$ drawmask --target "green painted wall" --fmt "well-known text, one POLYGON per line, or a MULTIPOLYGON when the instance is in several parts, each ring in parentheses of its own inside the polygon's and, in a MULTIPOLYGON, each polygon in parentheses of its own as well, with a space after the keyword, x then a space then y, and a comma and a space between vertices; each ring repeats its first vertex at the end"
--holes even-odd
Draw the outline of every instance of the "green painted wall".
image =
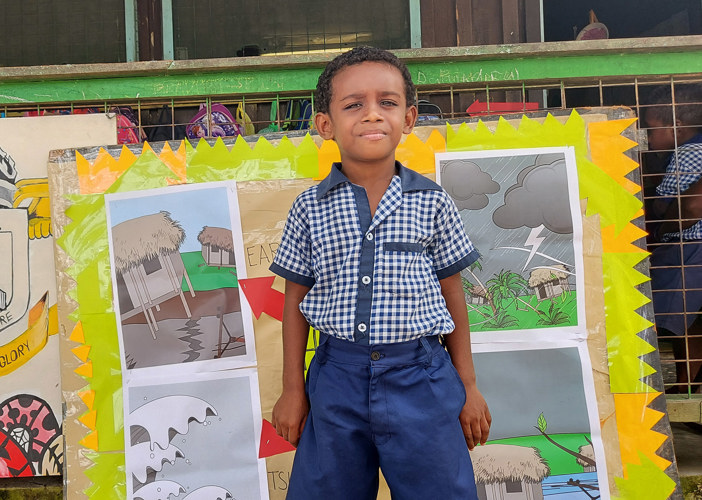
MULTIPOLYGON (((12 68, 0 68, 0 104, 7 104, 126 100, 173 97, 266 94, 312 91, 323 67, 334 54, 179 61, 165 61, 100 65, 12 68)), ((532 82, 634 76, 682 75, 702 73, 702 36, 633 40, 547 43, 504 46, 460 47, 441 49, 408 49, 396 53, 407 62, 417 85, 454 85, 511 81, 532 82)))

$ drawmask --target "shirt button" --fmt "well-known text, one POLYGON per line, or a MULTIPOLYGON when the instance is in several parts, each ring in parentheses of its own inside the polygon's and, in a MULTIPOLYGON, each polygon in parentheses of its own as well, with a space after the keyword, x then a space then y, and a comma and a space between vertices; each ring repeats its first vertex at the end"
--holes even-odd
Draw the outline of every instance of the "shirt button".
POLYGON ((380 352, 376 351, 373 351, 370 356, 371 360, 376 361, 378 361, 381 357, 381 356, 380 352))
POLYGON ((364 323, 359 323, 357 327, 357 330, 362 333, 364 333, 367 329, 367 325, 364 323))
POLYGON ((363 276, 361 280, 361 282, 365 285, 367 285, 371 283, 371 279, 370 276, 363 276))
POLYGON ((368 241, 372 241, 374 237, 373 233, 370 233, 370 232, 366 234, 366 238, 368 241))

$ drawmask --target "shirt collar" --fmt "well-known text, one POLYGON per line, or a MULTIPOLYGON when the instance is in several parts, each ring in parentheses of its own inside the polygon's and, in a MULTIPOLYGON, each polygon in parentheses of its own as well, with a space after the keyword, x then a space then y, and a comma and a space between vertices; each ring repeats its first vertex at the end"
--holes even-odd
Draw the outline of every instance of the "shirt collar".
MULTIPOLYGON (((404 192, 430 190, 441 190, 442 188, 434 182, 420 174, 403 166, 400 162, 396 161, 395 166, 401 181, 402 191, 404 192)), ((330 173, 317 187, 317 200, 321 200, 325 195, 335 187, 339 185, 350 181, 341 171, 341 163, 335 162, 332 166, 330 173)))

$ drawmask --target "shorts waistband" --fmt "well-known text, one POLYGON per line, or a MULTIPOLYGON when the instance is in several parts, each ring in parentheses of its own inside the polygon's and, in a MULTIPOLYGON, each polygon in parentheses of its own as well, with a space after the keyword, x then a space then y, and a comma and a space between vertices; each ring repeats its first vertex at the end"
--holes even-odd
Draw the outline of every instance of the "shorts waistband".
POLYGON ((396 343, 369 345, 362 345, 333 337, 320 332, 320 340, 316 352, 319 362, 323 363, 327 360, 350 364, 384 366, 397 366, 418 364, 422 363, 430 365, 435 352, 443 349, 437 336, 422 337, 411 341, 396 343))

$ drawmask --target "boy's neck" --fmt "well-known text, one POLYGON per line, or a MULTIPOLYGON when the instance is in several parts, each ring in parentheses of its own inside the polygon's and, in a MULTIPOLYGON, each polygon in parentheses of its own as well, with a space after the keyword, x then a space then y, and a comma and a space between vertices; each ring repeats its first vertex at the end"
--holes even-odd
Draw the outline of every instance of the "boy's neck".
POLYGON ((368 189, 376 188, 382 184, 386 189, 396 172, 395 163, 394 159, 380 163, 364 163, 344 161, 342 158, 341 169, 344 174, 352 183, 368 189))
POLYGON ((341 170, 351 182, 364 188, 367 196, 371 217, 374 217, 377 208, 390 184, 395 173, 395 162, 393 157, 391 162, 368 163, 346 162, 342 159, 342 165, 341 170))
POLYGON ((702 132, 702 130, 698 127, 691 127, 679 126, 677 129, 677 142, 679 145, 683 144, 687 142, 694 137, 702 132))

